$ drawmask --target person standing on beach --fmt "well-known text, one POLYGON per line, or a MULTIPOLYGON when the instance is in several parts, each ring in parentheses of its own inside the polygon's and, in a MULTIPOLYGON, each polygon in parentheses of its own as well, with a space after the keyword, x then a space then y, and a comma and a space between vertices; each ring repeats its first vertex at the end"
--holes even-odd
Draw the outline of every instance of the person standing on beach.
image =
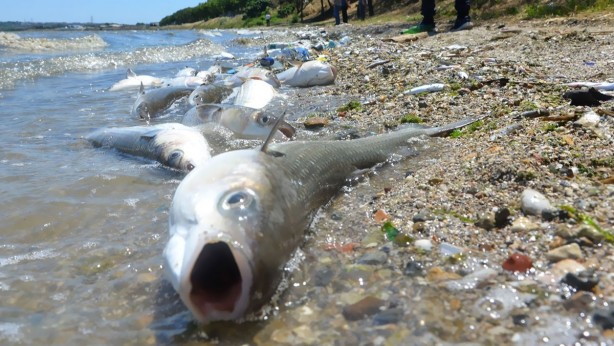
MULTIPOLYGON (((435 6, 435 0, 422 0, 421 7, 421 13, 423 17, 422 22, 401 32, 403 34, 416 34, 422 32, 431 32, 435 30, 435 24, 434 17, 436 13, 435 6)), ((455 9, 457 13, 457 17, 451 31, 469 30, 473 27, 469 14, 470 8, 470 0, 455 0, 455 9)))
POLYGON ((368 0, 358 0, 357 7, 357 17, 361 20, 365 20, 365 2, 368 0))
POLYGON ((270 26, 271 15, 268 12, 265 16, 266 24, 266 26, 270 26))
POLYGON ((341 12, 343 23, 348 23, 348 16, 347 11, 348 5, 347 0, 335 0, 334 3, 334 8, 333 13, 335 20, 335 25, 339 25, 341 21, 340 18, 340 12, 341 12))

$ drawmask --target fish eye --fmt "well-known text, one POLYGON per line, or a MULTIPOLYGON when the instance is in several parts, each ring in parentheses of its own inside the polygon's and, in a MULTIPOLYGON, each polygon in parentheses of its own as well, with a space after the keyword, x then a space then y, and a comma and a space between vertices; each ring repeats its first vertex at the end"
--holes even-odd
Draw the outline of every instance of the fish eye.
POLYGON ((193 164, 189 163, 188 163, 186 168, 187 168, 188 171, 190 171, 194 169, 195 167, 193 164))
POLYGON ((271 122, 272 119, 273 121, 273 117, 265 114, 260 114, 258 118, 258 120, 259 124, 264 125, 266 125, 271 122))
POLYGON ((183 153, 180 151, 173 151, 169 156, 168 160, 170 161, 174 161, 180 159, 183 153))
POLYGON ((248 190, 239 190, 237 191, 233 191, 226 194, 222 200, 222 207, 227 210, 238 209, 245 209, 249 207, 252 203, 254 199, 253 194, 248 190))

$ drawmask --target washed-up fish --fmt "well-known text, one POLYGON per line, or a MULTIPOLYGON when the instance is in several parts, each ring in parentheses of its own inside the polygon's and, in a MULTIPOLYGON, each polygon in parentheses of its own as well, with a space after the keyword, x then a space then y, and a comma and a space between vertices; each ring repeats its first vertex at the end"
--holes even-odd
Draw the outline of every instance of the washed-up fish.
POLYGON ((209 144, 201 133, 196 129, 176 123, 167 123, 150 126, 139 126, 119 128, 104 128, 94 131, 85 138, 96 147, 113 148, 120 152, 157 161, 166 166, 184 171, 188 171, 200 166, 211 157, 209 144))
POLYGON ((139 88, 142 83, 145 86, 160 86, 164 84, 163 79, 147 75, 138 75, 129 68, 125 79, 121 80, 113 85, 108 91, 113 91, 129 89, 134 88, 139 88))
POLYGON ((445 87, 447 85, 440 83, 436 83, 432 84, 424 85, 416 87, 415 87, 411 89, 404 92, 404 94, 408 95, 412 95, 421 93, 426 92, 435 92, 442 91, 445 87))
POLYGON ((306 87, 322 85, 328 85, 334 83, 337 73, 336 68, 324 62, 317 60, 313 60, 300 64, 278 74, 277 77, 282 83, 282 84, 296 87, 306 87))
POLYGON ((232 88, 226 86, 222 83, 215 83, 209 84, 202 85, 193 90, 189 96, 188 99, 189 104, 194 106, 196 105, 208 103, 219 103, 227 97, 233 92, 232 88))
POLYGON ((269 84, 264 81, 255 79, 249 79, 242 84, 235 98, 234 103, 236 105, 258 109, 264 108, 274 97, 278 95, 277 91, 269 84))
POLYGON ((245 82, 252 79, 259 80, 263 81, 271 85, 272 87, 277 88, 281 86, 281 82, 280 82, 275 74, 265 69, 257 67, 244 67, 239 69, 236 73, 227 77, 224 82, 226 85, 234 87, 241 86, 245 82))
POLYGON ((176 73, 175 77, 189 77, 196 76, 197 74, 197 70, 194 68, 186 66, 186 67, 180 70, 176 73))
POLYGON ((133 106, 131 112, 132 116, 137 116, 141 119, 148 120, 157 116, 172 105, 176 101, 186 96, 190 95, 193 90, 192 88, 182 87, 165 87, 149 90, 146 93, 142 84, 138 96, 133 106))
POLYGON ((252 149, 231 151, 214 156, 205 167, 199 167, 188 174, 180 183, 174 195, 169 215, 170 238, 164 250, 165 266, 168 278, 184 303, 191 311, 197 320, 202 322, 239 319, 261 308, 274 294, 281 279, 284 266, 304 239, 304 235, 317 210, 334 196, 355 171, 370 168, 389 159, 392 154, 405 147, 410 138, 423 135, 433 136, 442 135, 482 118, 464 120, 437 128, 413 127, 381 135, 346 141, 287 142, 267 145, 268 139, 260 150, 252 149))
POLYGON ((195 88, 203 84, 209 83, 210 80, 205 78, 196 76, 183 76, 175 77, 168 79, 164 79, 164 85, 170 87, 178 87, 195 88))
POLYGON ((598 90, 609 91, 614 91, 614 83, 602 82, 573 82, 571 83, 567 83, 567 86, 576 87, 585 87, 594 88, 598 90))
MULTIPOLYGON (((209 123, 216 123, 232 131, 238 138, 249 139, 266 139, 271 132, 278 119, 274 116, 253 108, 233 105, 221 104, 203 104, 190 109, 184 116, 181 123, 188 126, 197 126, 209 123)), ((290 138, 295 134, 295 129, 288 123, 281 119, 278 130, 283 133, 286 137, 290 138)))

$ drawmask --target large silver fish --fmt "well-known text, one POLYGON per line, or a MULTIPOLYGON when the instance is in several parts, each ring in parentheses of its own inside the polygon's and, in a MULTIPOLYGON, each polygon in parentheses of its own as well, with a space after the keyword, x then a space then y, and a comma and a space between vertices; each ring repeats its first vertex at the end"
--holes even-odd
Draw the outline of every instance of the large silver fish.
POLYGON ((209 84, 201 85, 194 89, 189 96, 188 99, 189 104, 194 106, 196 105, 208 103, 219 103, 221 102, 232 93, 233 89, 224 85, 223 83, 215 83, 209 84))
POLYGON ((248 313, 258 310, 267 303, 278 287, 285 264, 304 239, 304 234, 317 210, 334 196, 356 170, 365 169, 386 161, 394 152, 406 146, 409 138, 423 135, 436 136, 467 125, 479 119, 467 119, 437 128, 409 128, 386 134, 346 141, 287 142, 266 146, 267 141, 261 150, 236 150, 214 156, 207 166, 195 169, 182 180, 175 193, 169 215, 170 238, 164 250, 165 266, 168 278, 184 303, 199 322, 240 319, 248 313))
POLYGON ((142 84, 141 85, 138 96, 132 108, 131 113, 133 116, 137 116, 141 119, 148 120, 159 115, 165 110, 169 108, 174 102, 190 94, 194 88, 171 86, 149 90, 146 93, 142 84))
MULTIPOLYGON (((192 108, 185 114, 182 120, 182 124, 189 126, 197 126, 209 123, 216 123, 232 131, 238 138, 249 139, 266 139, 277 122, 278 118, 265 112, 252 108, 227 104, 203 104, 192 108)), ((294 127, 282 119, 277 129, 290 139, 294 135, 295 131, 294 127)))
POLYGON ((204 137, 198 130, 176 123, 167 123, 150 126, 138 126, 119 128, 102 128, 91 133, 85 138, 97 147, 109 147, 124 153, 157 161, 166 166, 184 171, 188 171, 200 166, 211 157, 209 144, 204 137))

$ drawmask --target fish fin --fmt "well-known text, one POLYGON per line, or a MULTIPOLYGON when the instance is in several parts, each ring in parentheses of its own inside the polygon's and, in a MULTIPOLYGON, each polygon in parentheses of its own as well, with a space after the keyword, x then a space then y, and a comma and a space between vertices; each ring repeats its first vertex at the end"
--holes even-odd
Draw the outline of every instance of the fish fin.
POLYGON ((200 104, 196 106, 197 110, 197 115, 203 123, 214 122, 219 122, 223 108, 223 107, 218 104, 200 104))
POLYGON ((138 75, 130 68, 128 68, 126 76, 126 78, 134 78, 138 75))
POLYGON ((268 145, 269 145, 277 131, 282 122, 285 122, 284 118, 286 113, 286 111, 284 111, 280 117, 277 120, 268 136, 264 142, 260 150, 266 154, 270 154, 274 156, 278 156, 279 153, 269 152, 267 150, 268 145))
POLYGON ((437 127, 427 129, 426 132, 428 136, 435 137, 444 137, 450 134, 454 130, 464 127, 481 120, 489 116, 488 114, 477 117, 471 118, 466 118, 456 122, 437 127))
POLYGON ((141 81, 139 90, 139 94, 143 94, 145 93, 144 89, 144 85, 142 81, 141 81))

